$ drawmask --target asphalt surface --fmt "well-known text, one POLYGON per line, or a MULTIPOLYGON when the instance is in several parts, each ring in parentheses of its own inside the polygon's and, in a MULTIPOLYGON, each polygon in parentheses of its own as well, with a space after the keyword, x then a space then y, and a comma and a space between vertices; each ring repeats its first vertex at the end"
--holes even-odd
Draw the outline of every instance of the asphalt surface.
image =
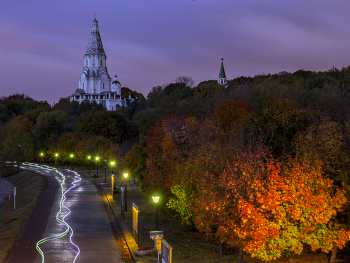
POLYGON ((80 177, 73 173, 68 171, 61 171, 64 177, 53 171, 46 171, 39 168, 32 168, 37 172, 45 175, 48 180, 48 185, 41 198, 9 262, 11 263, 42 262, 101 262, 105 263, 110 262, 124 262, 117 244, 115 240, 111 225, 107 215, 100 195, 95 186, 85 179, 80 177), (42 251, 43 257, 36 249, 36 244, 41 240, 46 238, 45 242, 41 243, 39 247, 42 251), (66 199, 62 204, 62 197, 65 193, 66 199), (65 181, 61 189, 61 185, 65 176, 65 181), (78 181, 72 189, 74 181, 78 181))

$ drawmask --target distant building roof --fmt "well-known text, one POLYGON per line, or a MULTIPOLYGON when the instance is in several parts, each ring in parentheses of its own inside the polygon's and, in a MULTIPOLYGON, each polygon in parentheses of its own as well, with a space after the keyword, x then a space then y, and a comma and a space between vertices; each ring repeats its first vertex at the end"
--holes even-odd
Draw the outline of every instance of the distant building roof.
POLYGON ((75 94, 85 94, 86 93, 84 89, 77 89, 75 92, 75 94))

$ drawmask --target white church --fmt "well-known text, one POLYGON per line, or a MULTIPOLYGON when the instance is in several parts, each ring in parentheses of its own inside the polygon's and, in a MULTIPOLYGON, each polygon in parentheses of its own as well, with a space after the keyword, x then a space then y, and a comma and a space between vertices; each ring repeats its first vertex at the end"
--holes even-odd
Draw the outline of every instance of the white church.
POLYGON ((113 82, 108 73, 106 63, 106 57, 99 31, 98 21, 95 18, 92 22, 92 28, 90 37, 86 52, 84 56, 84 62, 83 71, 79 79, 79 87, 70 98, 70 101, 77 101, 80 103, 85 100, 92 101, 99 103, 104 103, 108 111, 116 110, 128 100, 133 100, 130 96, 126 98, 121 95, 121 85, 115 74, 113 82))

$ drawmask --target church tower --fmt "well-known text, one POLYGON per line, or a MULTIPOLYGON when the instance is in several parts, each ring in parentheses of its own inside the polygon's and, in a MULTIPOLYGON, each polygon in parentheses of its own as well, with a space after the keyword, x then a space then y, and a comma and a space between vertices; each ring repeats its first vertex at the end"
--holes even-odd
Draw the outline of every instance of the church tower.
POLYGON ((95 17, 92 23, 92 28, 90 37, 86 52, 84 56, 84 68, 82 73, 79 79, 79 89, 83 90, 87 93, 93 94, 97 94, 110 90, 111 86, 111 78, 108 73, 106 65, 106 57, 101 38, 99 30, 98 22, 95 17))
POLYGON ((97 103, 102 103, 106 106, 107 110, 117 110, 128 101, 133 101, 133 98, 127 98, 121 95, 121 85, 116 75, 113 82, 107 71, 106 60, 107 58, 105 54, 99 30, 98 22, 95 18, 92 22, 92 27, 89 42, 84 57, 83 71, 79 78, 79 85, 74 94, 70 96, 70 101, 76 101, 80 103, 83 101, 93 101, 97 103))
POLYGON ((221 59, 222 61, 221 66, 218 78, 217 77, 217 82, 221 85, 225 85, 223 86, 227 87, 227 79, 225 73, 223 62, 223 58, 221 59))

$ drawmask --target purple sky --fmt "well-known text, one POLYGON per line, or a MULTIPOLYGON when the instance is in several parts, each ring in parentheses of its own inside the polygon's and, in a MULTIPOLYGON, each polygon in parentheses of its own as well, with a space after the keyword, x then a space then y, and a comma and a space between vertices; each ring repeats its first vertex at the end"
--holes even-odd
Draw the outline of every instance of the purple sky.
POLYGON ((107 58, 107 66, 110 76, 117 74, 122 85, 146 95, 155 86, 173 82, 177 76, 191 76, 196 84, 202 81, 217 78, 222 57, 224 61, 227 78, 232 79, 241 76, 252 76, 262 73, 277 73, 281 71, 293 72, 299 69, 318 71, 328 70, 333 66, 339 68, 350 66, 350 1, 302 0, 285 1, 279 0, 195 0, 62 0, 58 1, 38 0, 9 0, 2 2, 0 10, 0 57, 1 61, 0 72, 1 81, 0 96, 6 96, 17 92, 24 93, 37 100, 47 100, 50 104, 58 102, 59 98, 71 95, 78 87, 78 80, 83 68, 83 59, 89 39, 92 21, 96 12, 102 40, 107 58))

